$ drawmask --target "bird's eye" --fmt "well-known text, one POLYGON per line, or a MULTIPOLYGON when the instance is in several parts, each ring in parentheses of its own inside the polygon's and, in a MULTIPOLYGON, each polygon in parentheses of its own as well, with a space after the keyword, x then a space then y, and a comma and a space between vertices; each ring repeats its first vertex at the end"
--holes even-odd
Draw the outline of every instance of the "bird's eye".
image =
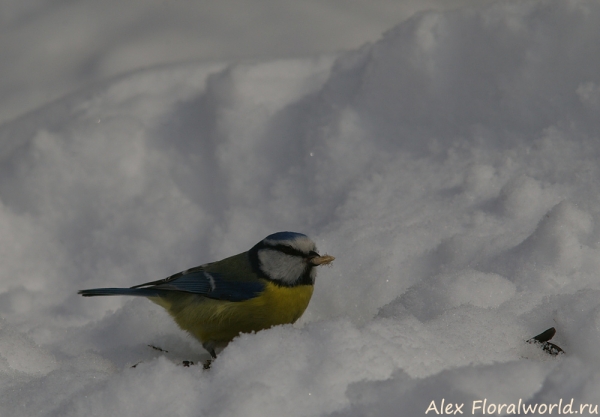
POLYGON ((317 257, 321 256, 315 251, 310 251, 308 257, 310 258, 317 257))

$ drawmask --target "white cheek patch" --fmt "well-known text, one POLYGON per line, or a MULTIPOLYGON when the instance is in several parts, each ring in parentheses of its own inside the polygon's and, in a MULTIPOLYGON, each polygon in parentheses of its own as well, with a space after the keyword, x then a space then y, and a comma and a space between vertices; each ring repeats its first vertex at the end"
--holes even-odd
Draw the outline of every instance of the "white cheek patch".
POLYGON ((263 249, 258 252, 258 256, 261 266, 262 271, 272 280, 278 280, 289 285, 293 285, 302 275, 306 267, 306 264, 303 258, 296 256, 286 254, 276 250, 267 249, 263 249))

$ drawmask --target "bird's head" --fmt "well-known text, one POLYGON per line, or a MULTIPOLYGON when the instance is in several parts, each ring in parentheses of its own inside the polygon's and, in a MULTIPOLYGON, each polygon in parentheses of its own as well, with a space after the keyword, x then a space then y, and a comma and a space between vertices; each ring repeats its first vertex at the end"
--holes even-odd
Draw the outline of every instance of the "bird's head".
POLYGON ((249 252, 250 260, 258 274, 282 286, 313 285, 316 277, 316 266, 330 264, 335 258, 329 255, 319 255, 315 243, 304 234, 292 232, 279 232, 270 235, 254 246, 249 252))

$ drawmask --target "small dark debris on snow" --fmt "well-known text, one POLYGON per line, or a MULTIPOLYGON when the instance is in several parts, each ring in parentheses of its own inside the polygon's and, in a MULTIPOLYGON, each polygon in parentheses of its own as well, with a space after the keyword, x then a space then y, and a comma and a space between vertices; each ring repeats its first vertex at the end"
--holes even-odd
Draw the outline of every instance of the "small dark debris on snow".
POLYGON ((152 345, 148 345, 148 347, 150 347, 155 350, 166 353, 168 353, 168 351, 156 346, 152 345))
POLYGON ((534 344, 538 345, 541 349, 552 356, 556 356, 560 354, 564 354, 563 349, 553 343, 549 342, 553 337, 556 333, 556 328, 552 327, 528 340, 527 339, 527 343, 534 344))

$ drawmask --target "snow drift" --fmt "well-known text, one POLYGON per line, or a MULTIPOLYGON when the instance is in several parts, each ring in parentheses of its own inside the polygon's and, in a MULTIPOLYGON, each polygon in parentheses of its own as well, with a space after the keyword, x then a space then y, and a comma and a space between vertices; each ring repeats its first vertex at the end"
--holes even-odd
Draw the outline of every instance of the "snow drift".
POLYGON ((386 33, 380 41, 335 57, 221 65, 185 65, 138 72, 63 99, 0 128, 0 251, 4 263, 0 271, 0 410, 7 415, 73 416, 78 415, 290 415, 423 415, 432 401, 470 404, 480 399, 495 403, 596 404, 600 387, 600 343, 599 219, 600 6, 596 1, 502 1, 485 8, 421 14, 386 33), (314 298, 300 323, 237 338, 207 370, 180 367, 181 360, 201 361, 205 356, 199 344, 178 329, 160 308, 144 300, 121 298, 90 300, 76 296, 78 288, 133 285, 245 250, 271 232, 282 230, 304 232, 336 258, 332 268, 320 270, 314 298), (558 329, 553 341, 567 353, 554 358, 524 341, 550 327, 558 329))

